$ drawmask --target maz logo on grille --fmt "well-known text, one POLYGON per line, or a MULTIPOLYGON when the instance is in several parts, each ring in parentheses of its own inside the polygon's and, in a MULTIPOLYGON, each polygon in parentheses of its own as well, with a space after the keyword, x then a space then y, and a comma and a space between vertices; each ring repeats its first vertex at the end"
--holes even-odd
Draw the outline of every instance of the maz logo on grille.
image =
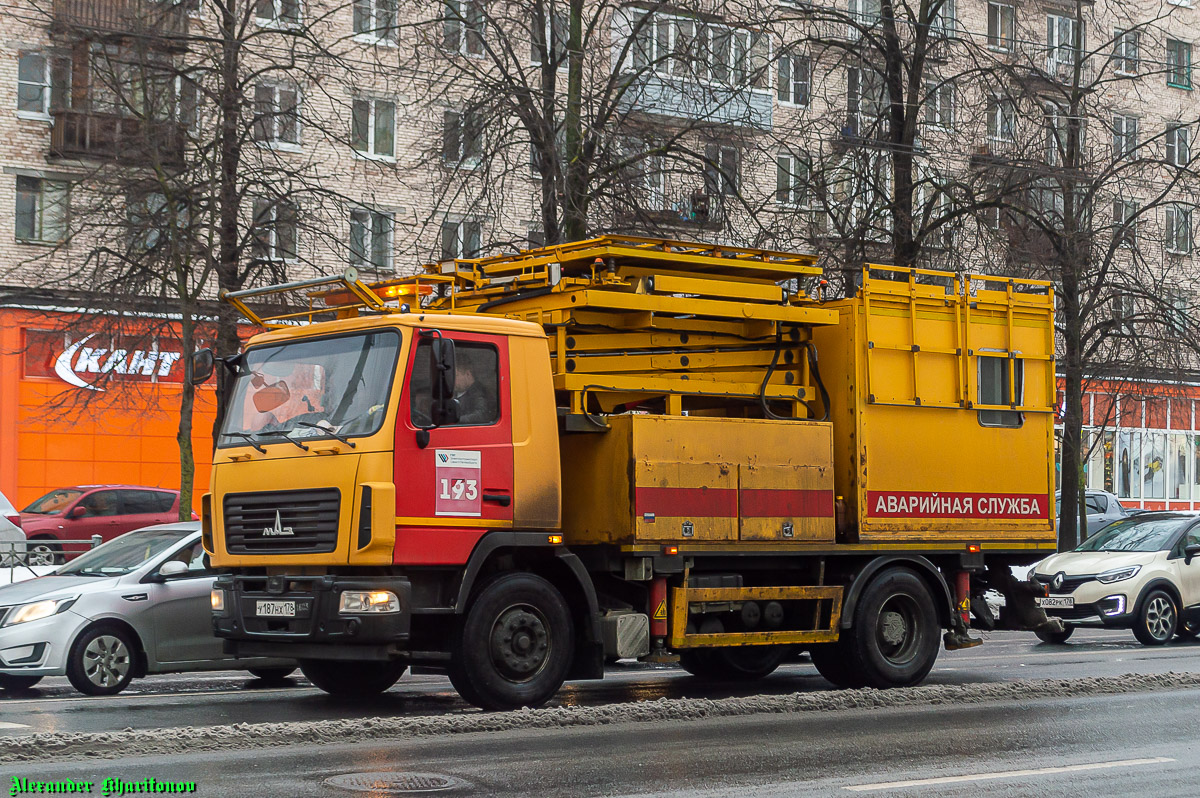
POLYGON ((262 533, 263 537, 270 536, 294 536, 294 532, 291 526, 285 527, 282 526, 281 515, 278 509, 275 515, 275 522, 273 527, 267 527, 263 528, 262 533))

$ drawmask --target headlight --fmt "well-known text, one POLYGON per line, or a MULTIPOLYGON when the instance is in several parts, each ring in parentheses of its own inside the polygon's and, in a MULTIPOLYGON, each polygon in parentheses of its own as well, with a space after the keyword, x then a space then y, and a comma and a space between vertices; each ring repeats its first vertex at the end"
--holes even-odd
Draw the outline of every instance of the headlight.
POLYGON ((12 610, 3 626, 9 626, 22 623, 39 620, 55 615, 67 609, 75 602, 78 597, 72 597, 63 599, 44 600, 19 606, 12 610))
POLYGON ((1126 580, 1135 576, 1140 571, 1141 565, 1134 565, 1109 570, 1102 573, 1097 576, 1098 581, 1106 584, 1126 580))
POLYGON ((342 593, 339 606, 339 613, 396 613, 400 611, 399 600, 395 593, 388 591, 347 591, 342 593))
POLYGON ((225 591, 220 589, 212 589, 210 595, 211 607, 213 611, 220 612, 224 610, 225 606, 225 591))

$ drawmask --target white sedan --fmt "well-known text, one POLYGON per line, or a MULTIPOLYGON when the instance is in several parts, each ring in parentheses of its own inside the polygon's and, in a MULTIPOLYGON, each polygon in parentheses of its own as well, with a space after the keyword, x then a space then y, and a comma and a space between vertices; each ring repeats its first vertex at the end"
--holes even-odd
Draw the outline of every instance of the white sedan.
POLYGON ((48 576, 0 587, 0 690, 28 689, 46 676, 66 676, 75 688, 89 695, 112 695, 124 689, 133 678, 153 673, 244 668, 260 678, 281 679, 295 670, 295 663, 287 660, 237 659, 226 656, 211 627, 211 589, 215 576, 201 547, 199 522, 183 522, 143 528, 121 536, 78 557, 48 576))

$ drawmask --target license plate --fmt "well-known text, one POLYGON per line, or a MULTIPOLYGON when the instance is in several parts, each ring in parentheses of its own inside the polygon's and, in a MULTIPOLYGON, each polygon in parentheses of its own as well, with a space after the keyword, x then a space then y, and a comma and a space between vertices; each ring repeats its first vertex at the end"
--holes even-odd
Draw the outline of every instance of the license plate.
POLYGON ((268 601, 260 600, 256 602, 256 613, 258 617, 296 617, 296 601, 268 601))
POLYGON ((1074 609, 1074 597, 1038 597, 1037 600, 1039 606, 1044 609, 1074 609))

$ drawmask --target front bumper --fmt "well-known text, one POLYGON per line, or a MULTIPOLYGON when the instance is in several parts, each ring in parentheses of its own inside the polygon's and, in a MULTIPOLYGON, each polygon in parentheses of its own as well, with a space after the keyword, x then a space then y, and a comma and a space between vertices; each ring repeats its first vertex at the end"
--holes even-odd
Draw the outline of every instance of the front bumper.
POLYGON ((225 640, 225 653, 240 657, 257 656, 328 659, 390 659, 404 652, 410 633, 412 609, 410 581, 402 577, 274 576, 226 576, 217 578, 213 588, 225 591, 225 608, 213 613, 214 635, 225 640), (389 590, 399 598, 399 613, 340 614, 338 610, 342 591, 389 590), (259 600, 296 602, 296 617, 258 617, 256 607, 259 600))
POLYGON ((65 676, 67 655, 70 645, 82 627, 89 623, 88 619, 67 610, 56 615, 36 621, 0 628, 0 673, 11 675, 38 676, 65 676))
POLYGON ((1131 595, 1129 589, 1137 580, 1105 584, 1093 579, 1081 584, 1070 592, 1055 592, 1051 589, 1047 596, 1051 598, 1070 597, 1074 599, 1074 608, 1044 608, 1047 616, 1060 618, 1063 622, 1076 626, 1131 628, 1135 620, 1134 605, 1136 594, 1131 595))

